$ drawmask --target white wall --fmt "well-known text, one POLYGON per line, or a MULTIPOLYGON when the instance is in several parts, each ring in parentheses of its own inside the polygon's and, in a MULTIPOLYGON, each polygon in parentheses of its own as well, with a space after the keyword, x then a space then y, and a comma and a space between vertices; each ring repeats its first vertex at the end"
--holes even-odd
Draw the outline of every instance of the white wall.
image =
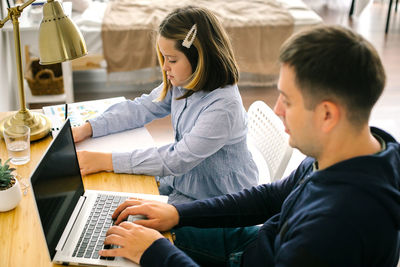
MULTIPOLYGON (((11 89, 11 71, 17 71, 15 70, 11 70, 11 60, 15 60, 15 55, 10 55, 10 51, 9 42, 6 33, 0 30, 0 112, 4 111, 17 110, 17 92, 13 92, 11 89)), ((1 13, 0 18, 2 19, 6 17, 7 4, 4 0, 0 0, 0 9, 1 13)), ((8 21, 7 24, 12 22, 8 21)))

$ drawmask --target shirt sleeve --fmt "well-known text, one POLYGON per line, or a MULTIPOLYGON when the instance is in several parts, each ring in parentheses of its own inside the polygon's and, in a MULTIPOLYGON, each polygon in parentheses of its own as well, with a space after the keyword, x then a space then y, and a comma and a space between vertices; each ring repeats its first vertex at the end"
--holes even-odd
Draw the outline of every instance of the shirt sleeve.
POLYGON ((235 114, 229 110, 238 110, 238 108, 229 105, 238 105, 238 103, 233 102, 216 105, 211 105, 204 109, 195 120, 194 126, 189 132, 184 134, 183 138, 177 142, 157 148, 152 148, 122 153, 116 152, 112 154, 114 171, 118 173, 130 173, 145 174, 159 176, 165 176, 169 175, 178 176, 183 175, 202 162, 202 161, 216 152, 227 143, 232 133, 232 128, 235 114))
POLYGON ((89 120, 93 131, 93 137, 97 137, 130 129, 142 127, 146 124, 157 118, 161 118, 170 114, 171 110, 171 92, 168 93, 163 101, 154 101, 160 94, 163 86, 162 84, 156 88, 149 94, 144 94, 140 97, 135 98, 134 100, 127 100, 113 105, 100 115, 94 118, 89 120))
POLYGON ((140 265, 144 267, 149 266, 169 266, 173 267, 178 266, 192 267, 199 266, 193 260, 180 250, 176 247, 171 244, 167 239, 163 238, 157 240, 145 251, 140 260, 140 265))

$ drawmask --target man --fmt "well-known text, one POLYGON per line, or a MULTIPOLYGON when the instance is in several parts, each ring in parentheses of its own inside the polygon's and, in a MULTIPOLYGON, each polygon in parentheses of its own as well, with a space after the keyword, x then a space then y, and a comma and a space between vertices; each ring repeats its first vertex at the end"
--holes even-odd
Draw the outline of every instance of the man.
MULTIPOLYGON (((290 176, 278 182, 262 185, 230 195, 173 206, 149 201, 129 200, 118 207, 113 216, 119 225, 110 228, 105 243, 120 244, 121 248, 100 251, 102 256, 122 256, 146 266, 196 266, 195 262, 165 239, 155 229, 163 231, 184 226, 207 227, 240 227, 263 224, 252 239, 231 235, 224 243, 241 245, 246 244, 242 249, 235 249, 226 252, 226 263, 244 266, 396 266, 399 258, 400 240, 400 145, 386 132, 368 126, 370 112, 383 90, 385 83, 385 73, 377 52, 367 40, 349 30, 336 26, 321 26, 294 36, 283 45, 280 56, 281 69, 278 87, 280 94, 274 110, 282 119, 290 138, 290 145, 297 148, 308 156, 290 176), (148 219, 134 223, 120 222, 130 214, 145 214, 148 219)), ((190 228, 186 237, 191 240, 180 247, 191 256, 202 253, 208 258, 208 251, 196 251, 196 245, 203 243, 212 250, 219 240, 204 240, 203 229, 194 230, 190 228)))

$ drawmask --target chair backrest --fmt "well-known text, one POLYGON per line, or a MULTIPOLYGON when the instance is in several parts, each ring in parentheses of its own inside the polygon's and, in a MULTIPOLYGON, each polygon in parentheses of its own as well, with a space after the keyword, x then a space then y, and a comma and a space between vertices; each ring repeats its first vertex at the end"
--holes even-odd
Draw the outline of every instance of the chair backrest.
POLYGON ((249 106, 248 115, 248 137, 262 155, 268 167, 271 181, 275 181, 281 179, 290 159, 293 150, 288 143, 288 136, 285 132, 283 123, 270 107, 262 101, 256 101, 249 106))

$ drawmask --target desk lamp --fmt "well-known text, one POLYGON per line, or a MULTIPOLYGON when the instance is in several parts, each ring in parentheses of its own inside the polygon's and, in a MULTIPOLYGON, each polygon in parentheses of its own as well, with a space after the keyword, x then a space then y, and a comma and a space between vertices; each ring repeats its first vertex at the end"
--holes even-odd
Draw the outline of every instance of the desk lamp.
MULTIPOLYGON (((82 35, 77 27, 64 13, 59 1, 49 0, 43 5, 43 17, 39 31, 39 49, 40 65, 52 64, 74 59, 83 56, 87 54, 86 45, 82 35)), ((50 120, 43 114, 30 111, 26 108, 24 90, 24 84, 22 68, 20 35, 18 18, 21 16, 22 10, 37 0, 30 0, 21 5, 9 8, 7 17, 0 21, 0 29, 10 19, 13 24, 13 28, 16 59, 19 94, 20 110, 4 119, 0 123, 0 135, 2 137, 3 129, 11 125, 27 125, 31 130, 31 141, 37 140, 43 138, 49 133, 51 126, 50 120)))

